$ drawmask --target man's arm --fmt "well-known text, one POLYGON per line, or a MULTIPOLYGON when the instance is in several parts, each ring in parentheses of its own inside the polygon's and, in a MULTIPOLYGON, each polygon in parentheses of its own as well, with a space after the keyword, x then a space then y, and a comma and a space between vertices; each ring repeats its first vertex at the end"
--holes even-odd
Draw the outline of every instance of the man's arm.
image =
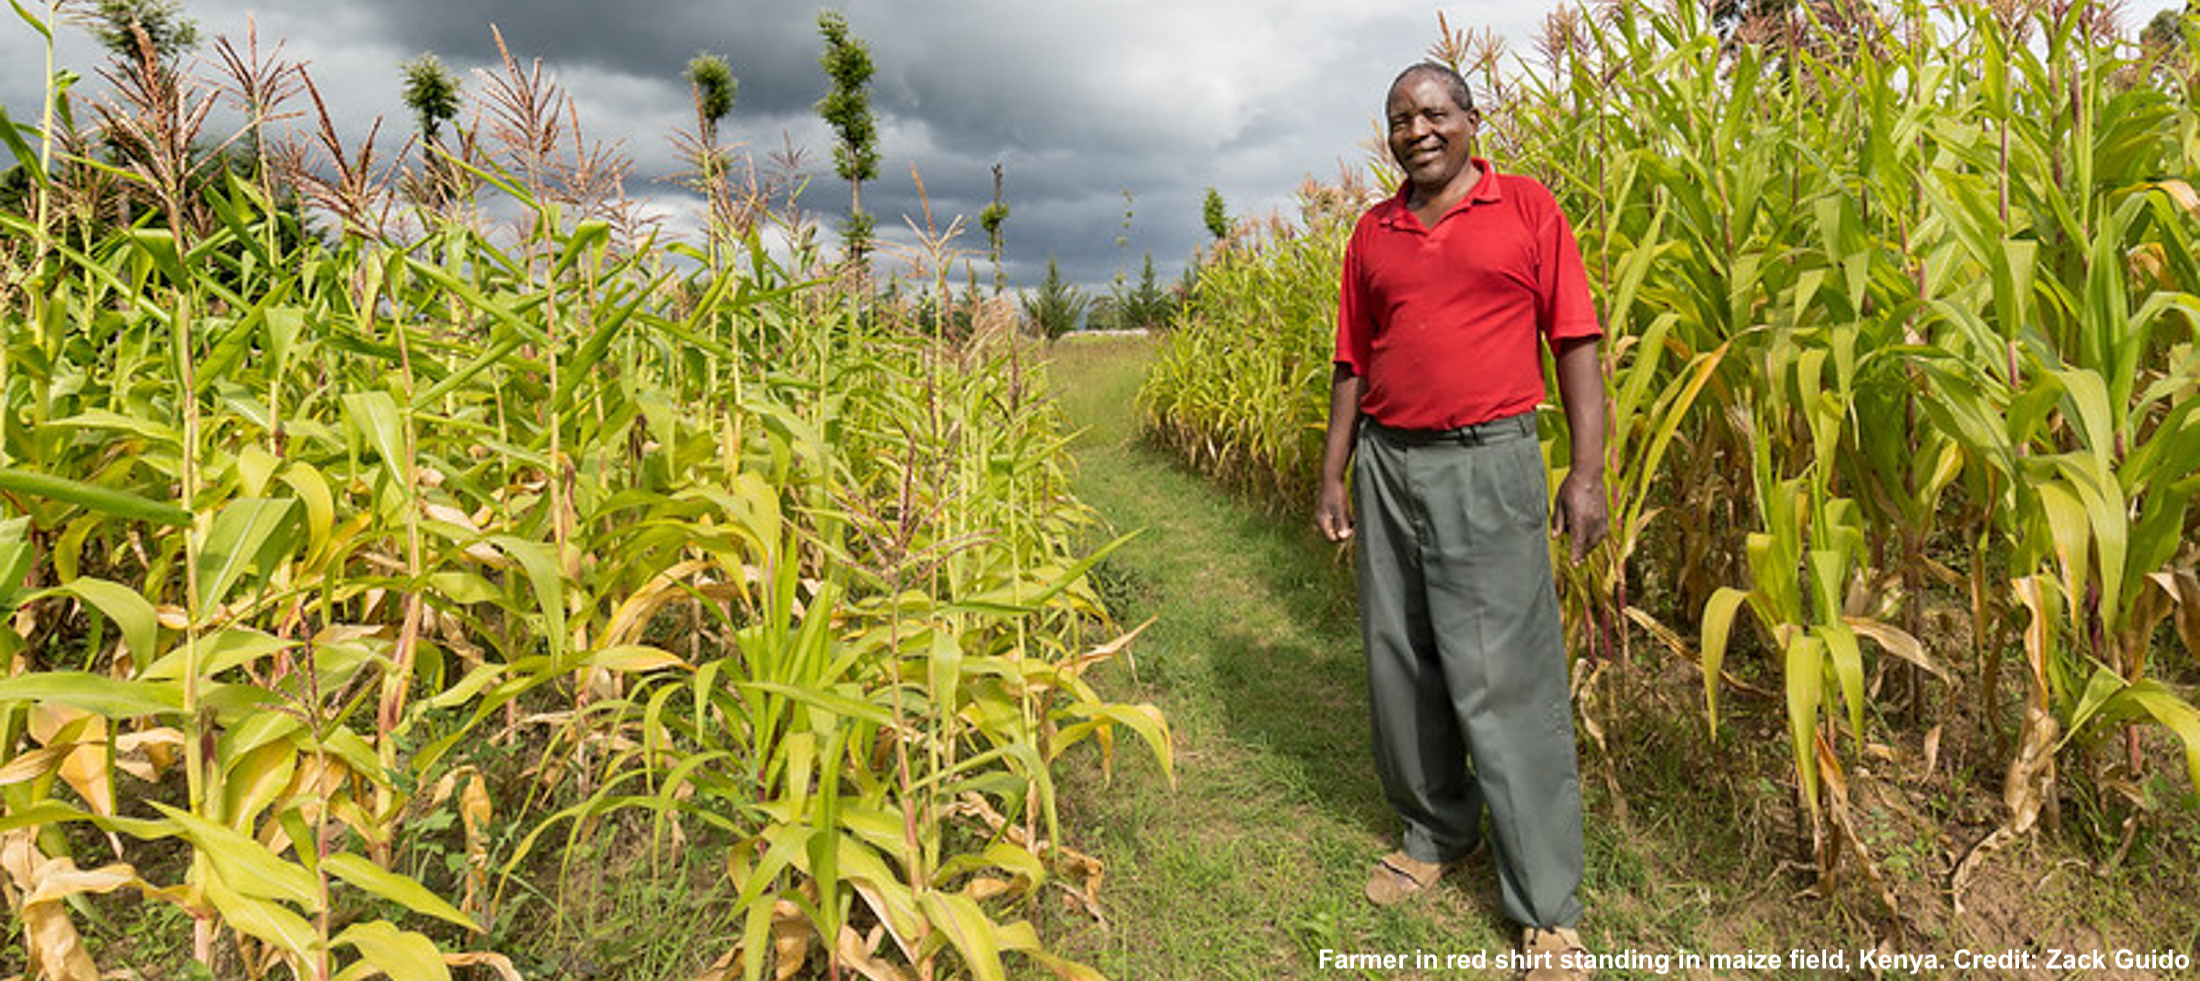
POLYGON ((1555 356, 1557 380, 1570 432, 1571 458, 1568 474, 1560 485, 1551 518, 1553 535, 1563 534, 1571 537, 1571 559, 1577 563, 1606 536, 1609 519, 1603 479, 1606 421, 1604 382, 1598 352, 1598 336, 1568 338, 1559 342, 1555 356))
POLYGON ((1353 450, 1353 442, 1360 416, 1359 403, 1364 380, 1343 364, 1334 366, 1328 426, 1325 442, 1316 512, 1316 523, 1328 541, 1341 542, 1352 536, 1353 520, 1345 487, 1346 473, 1353 450))

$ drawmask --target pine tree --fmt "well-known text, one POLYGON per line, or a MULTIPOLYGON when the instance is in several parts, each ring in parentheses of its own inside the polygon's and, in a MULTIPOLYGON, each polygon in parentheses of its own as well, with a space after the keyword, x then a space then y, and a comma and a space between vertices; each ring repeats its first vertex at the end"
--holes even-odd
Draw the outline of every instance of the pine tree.
POLYGON ((1205 226, 1215 240, 1223 239, 1230 233, 1231 221, 1226 210, 1224 200, 1217 190, 1211 186, 1206 189, 1202 212, 1205 226))
POLYGON ((1057 338, 1075 329, 1092 302, 1079 290, 1062 279, 1056 260, 1050 256, 1046 276, 1038 290, 1023 299, 1026 316, 1037 332, 1049 339, 1057 338))

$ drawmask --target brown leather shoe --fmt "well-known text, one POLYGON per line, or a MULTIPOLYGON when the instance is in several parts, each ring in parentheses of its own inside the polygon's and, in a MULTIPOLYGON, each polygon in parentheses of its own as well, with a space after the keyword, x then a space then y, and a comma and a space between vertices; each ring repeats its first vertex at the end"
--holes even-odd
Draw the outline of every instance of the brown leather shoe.
POLYGON ((1586 981, 1591 977, 1589 953, 1574 929, 1562 927, 1524 927, 1521 946, 1529 965, 1523 976, 1528 981, 1586 981))
POLYGON ((1487 854, 1488 842, 1483 841, 1463 856, 1444 863, 1424 862, 1413 858, 1401 850, 1385 855, 1374 864, 1364 892, 1370 902, 1379 907, 1393 906, 1410 900, 1424 893, 1446 873, 1466 868, 1483 860, 1487 854))
POLYGON ((1424 862, 1411 857, 1401 850, 1381 857, 1371 870, 1365 893, 1370 902, 1380 907, 1397 905, 1420 895, 1433 886, 1444 873, 1459 864, 1424 862))

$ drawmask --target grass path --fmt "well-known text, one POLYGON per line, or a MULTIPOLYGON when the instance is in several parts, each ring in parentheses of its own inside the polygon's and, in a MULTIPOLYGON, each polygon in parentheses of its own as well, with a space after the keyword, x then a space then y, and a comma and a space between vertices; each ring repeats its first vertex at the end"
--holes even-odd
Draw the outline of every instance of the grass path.
POLYGON ((1126 746, 1109 787, 1094 768, 1077 768, 1066 791, 1077 843, 1109 861, 1106 907, 1117 912, 1108 929, 1060 923, 1066 950, 1118 979, 1225 977, 1275 979, 1316 976, 1320 949, 1365 953, 1502 951, 1508 942, 1486 871, 1405 910, 1375 911, 1359 895, 1369 860, 1394 845, 1395 822, 1381 801, 1369 756, 1364 680, 1349 573, 1304 521, 1262 513, 1136 442, 1135 393, 1151 343, 1139 337, 1059 341, 1051 355, 1064 409, 1079 428, 1077 493, 1120 531, 1144 529, 1102 567, 1102 589, 1126 626, 1156 617, 1110 685, 1158 702, 1176 727, 1178 786, 1171 791, 1150 758, 1126 746))

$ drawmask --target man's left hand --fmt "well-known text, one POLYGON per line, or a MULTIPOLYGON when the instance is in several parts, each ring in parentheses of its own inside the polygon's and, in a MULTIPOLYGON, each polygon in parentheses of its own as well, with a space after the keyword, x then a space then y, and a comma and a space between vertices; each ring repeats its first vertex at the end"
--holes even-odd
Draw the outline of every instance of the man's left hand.
POLYGON ((1577 564, 1606 537, 1609 525, 1608 508, 1601 479, 1577 470, 1569 473, 1560 485, 1551 515, 1551 531, 1554 537, 1564 534, 1570 538, 1570 557, 1577 564))

